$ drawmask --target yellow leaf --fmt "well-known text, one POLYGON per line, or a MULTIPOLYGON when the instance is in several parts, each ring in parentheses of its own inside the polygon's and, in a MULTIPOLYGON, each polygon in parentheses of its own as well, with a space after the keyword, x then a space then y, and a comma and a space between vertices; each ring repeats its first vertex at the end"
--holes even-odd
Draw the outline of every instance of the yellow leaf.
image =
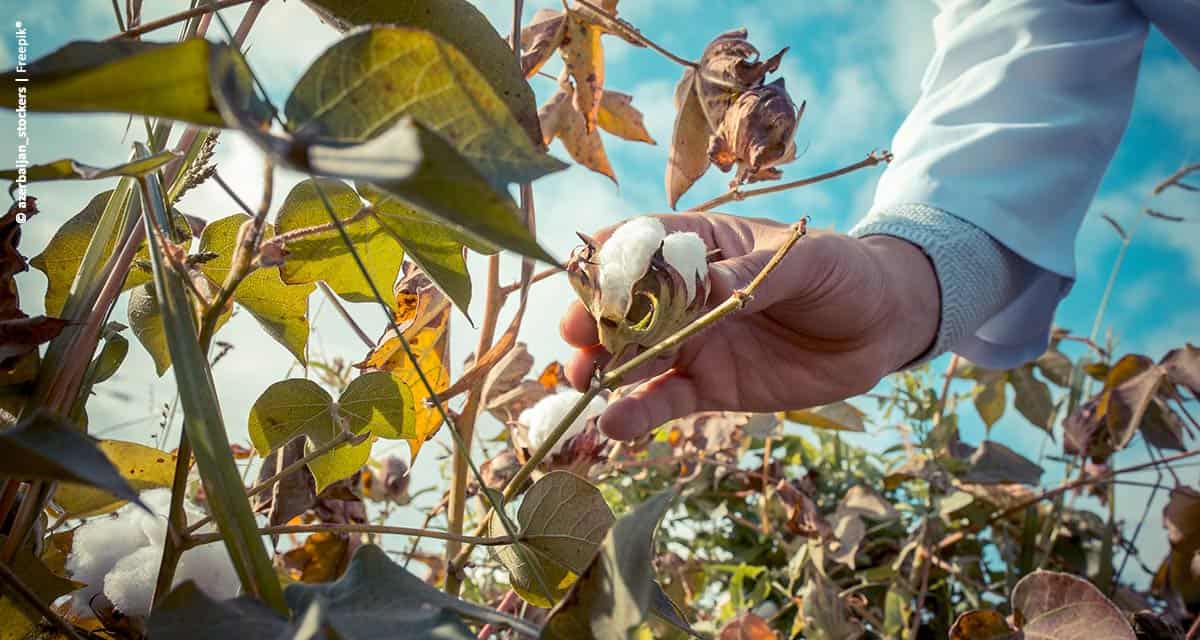
POLYGON ((654 145, 656 142, 645 128, 643 115, 639 110, 632 106, 632 95, 606 90, 602 94, 598 116, 598 123, 601 128, 616 136, 633 141, 643 142, 654 145))
POLYGON ((586 132, 595 132, 602 97, 605 72, 601 39, 601 29, 582 20, 573 13, 569 12, 561 49, 562 58, 568 72, 575 82, 575 93, 574 104, 579 113, 584 116, 586 132))
POLYGON ((330 532, 317 532, 309 535, 302 545, 285 553, 282 558, 282 563, 291 579, 300 582, 313 583, 330 582, 339 577, 348 563, 347 553, 349 549, 349 539, 339 534, 330 532))
MULTIPOLYGON (((607 157, 598 129, 593 126, 589 128, 588 124, 580 110, 565 108, 558 115, 558 128, 557 135, 572 158, 589 169, 607 176, 616 183, 616 177, 607 157)), ((574 94, 578 99, 579 91, 574 94)), ((576 109, 579 106, 576 100, 576 109)))
MULTIPOLYGON (((154 488, 167 487, 171 485, 177 457, 177 453, 168 453, 158 449, 132 442, 113 440, 103 440, 98 443, 99 449, 104 453, 134 490, 139 492, 154 488)), ((98 488, 63 482, 55 492, 53 500, 63 515, 74 518, 95 516, 115 510, 126 502, 98 488)))

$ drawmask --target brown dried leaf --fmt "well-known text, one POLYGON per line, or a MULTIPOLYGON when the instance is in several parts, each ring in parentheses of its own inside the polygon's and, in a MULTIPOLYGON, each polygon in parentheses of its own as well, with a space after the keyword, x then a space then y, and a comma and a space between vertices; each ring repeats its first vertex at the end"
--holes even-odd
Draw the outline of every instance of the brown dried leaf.
POLYGON ((583 129, 586 134, 595 133, 603 90, 605 72, 601 36, 603 30, 578 18, 569 10, 560 50, 566 70, 574 81, 575 93, 573 102, 577 111, 582 115, 584 121, 583 129))
POLYGON ((534 15, 532 21, 521 31, 520 44, 522 50, 521 61, 522 70, 526 78, 530 78, 537 73, 562 43, 565 31, 567 19, 563 12, 544 9, 539 9, 534 15))
POLYGON ((573 89, 569 83, 565 83, 539 110, 539 116, 544 144, 549 145, 552 140, 559 135, 564 123, 564 118, 573 112, 574 108, 572 103, 573 89))
POLYGON ((708 44, 699 62, 699 81, 696 88, 711 129, 717 129, 724 119, 726 110, 734 103, 742 92, 762 85, 766 75, 778 69, 782 57, 788 48, 783 49, 766 61, 759 61, 759 50, 748 42, 746 29, 740 28, 720 34, 708 44))
POLYGON ((563 366, 559 361, 555 361, 548 364, 537 377, 537 382, 549 392, 553 392, 557 390, 559 386, 565 384, 565 371, 563 366))
POLYGON ((949 632, 949 640, 1006 640, 1020 638, 1021 634, 1010 626, 1002 614, 994 610, 971 610, 962 614, 957 618, 949 632))
MULTIPOLYGON (((269 526, 275 526, 285 523, 308 510, 316 502, 315 481, 306 466, 281 477, 270 490, 254 496, 253 505, 256 512, 267 512, 269 526)), ((258 477, 260 483, 275 475, 304 456, 306 443, 304 438, 297 438, 282 447, 271 452, 263 461, 258 477)))
POLYGON ((744 434, 743 428, 754 415, 748 413, 712 411, 696 413, 669 423, 672 431, 679 430, 678 445, 686 452, 695 452, 710 455, 727 455, 735 453, 741 446, 744 434))
POLYGON ((596 172, 607 176, 616 184, 617 180, 607 157, 598 129, 593 126, 589 128, 584 115, 578 110, 580 106, 578 99, 580 92, 576 90, 575 109, 564 109, 560 115, 558 137, 572 158, 584 166, 596 172))
POLYGON ((1166 370, 1168 380, 1173 384, 1184 388, 1191 392, 1195 398, 1200 399, 1200 348, 1189 343, 1184 347, 1171 350, 1161 359, 1160 363, 1166 370))
POLYGON ((1029 638, 1052 638, 1056 640, 1134 640, 1133 631, 1122 612, 1106 598, 1100 590, 1085 580, 1068 574, 1038 570, 1022 578, 1013 589, 1011 597, 1015 625, 1029 638))
POLYGON ((25 200, 27 208, 22 208, 20 200, 15 201, 0 221, 0 370, 11 371, 24 356, 36 350, 39 345, 56 337, 68 323, 63 320, 43 316, 29 317, 20 310, 15 274, 28 270, 27 263, 17 248, 21 238, 21 224, 18 220, 18 214, 27 220, 38 212, 35 198, 30 197, 25 200))
POLYGON ((833 535, 833 528, 822 515, 800 479, 787 480, 782 478, 775 487, 776 497, 784 504, 788 518, 787 526, 790 532, 796 535, 812 538, 823 539, 833 535))
POLYGON ((966 482, 980 484, 997 484, 1014 483, 1030 485, 1037 485, 1043 472, 1041 467, 1000 443, 988 440, 983 442, 969 458, 970 467, 962 479, 966 482))
POLYGON ((347 535, 328 532, 317 532, 309 535, 301 545, 279 556, 281 565, 295 581, 310 583, 330 582, 336 579, 343 573, 349 562, 351 542, 347 535))
POLYGON ((665 185, 670 207, 674 209, 679 199, 707 170, 710 163, 708 153, 709 139, 711 130, 696 90, 696 73, 694 69, 688 68, 675 89, 674 104, 677 112, 665 176, 665 185))
POLYGON ((1163 597, 1171 593, 1177 594, 1186 604, 1200 603, 1200 572, 1196 571, 1194 559, 1200 550, 1200 492, 1186 487, 1179 487, 1172 490, 1169 501, 1163 512, 1163 522, 1171 549, 1155 576, 1153 586, 1156 594, 1163 597))
POLYGON ((808 409, 787 411, 784 415, 785 419, 789 421, 821 429, 840 431, 865 432, 864 413, 856 407, 844 401, 838 401, 830 404, 818 406, 808 409))
POLYGON ((785 81, 781 78, 767 85, 747 90, 738 95, 733 103, 723 112, 724 116, 709 143, 708 152, 710 161, 726 173, 736 164, 738 168, 730 188, 749 182, 778 179, 782 174, 775 166, 794 160, 796 152, 794 137, 803 108, 797 109, 786 90, 785 81))
POLYGON ((598 123, 601 128, 623 139, 655 145, 656 142, 645 128, 643 115, 639 110, 632 106, 632 95, 609 90, 605 90, 602 95, 598 117, 598 123))

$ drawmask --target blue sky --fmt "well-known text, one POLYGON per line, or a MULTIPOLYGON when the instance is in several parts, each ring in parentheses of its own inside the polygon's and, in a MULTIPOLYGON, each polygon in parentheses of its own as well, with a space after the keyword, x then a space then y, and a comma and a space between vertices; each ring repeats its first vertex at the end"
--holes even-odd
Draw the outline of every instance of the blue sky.
MULTIPOLYGON (((765 55, 790 46, 780 71, 794 99, 808 102, 797 136, 801 157, 785 168, 785 179, 812 175, 859 159, 872 149, 885 148, 916 97, 921 74, 930 52, 932 5, 916 0, 811 1, 791 2, 672 0, 623 0, 620 13, 665 47, 684 57, 696 58, 710 37, 742 25, 765 55)), ((1200 75, 1155 31, 1146 48, 1132 120, 1076 244, 1079 280, 1058 311, 1057 324, 1087 334, 1120 240, 1098 216, 1104 211, 1129 228, 1155 182, 1184 163, 1200 160, 1200 75)), ((672 91, 680 69, 651 51, 606 38, 607 87, 632 94, 658 147, 606 138, 606 146, 621 185, 577 167, 536 183, 540 238, 557 255, 566 255, 575 242, 573 235, 637 214, 665 210, 662 177, 673 117, 672 91)), ((1197 221, 1179 226, 1147 219, 1133 240, 1104 327, 1118 340, 1118 349, 1139 351, 1155 357, 1186 340, 1200 341, 1200 197, 1177 194, 1152 206, 1197 221)), ((249 58, 279 103, 305 68, 337 36, 296 0, 271 0, 249 40, 249 58)), ((239 314, 220 336, 238 345, 215 372, 231 434, 243 437, 249 406, 267 384, 290 373, 286 351, 259 335, 248 314, 239 314)), ((879 170, 875 168, 820 185, 730 205, 727 211, 788 221, 810 214, 815 227, 846 230, 868 209, 879 170)), ((29 122, 34 162, 69 157, 100 165, 122 161, 129 151, 121 115, 38 115, 29 122)), ((155 380, 149 358, 135 346, 125 367, 92 403, 93 424, 100 430, 141 419, 110 434, 145 441, 155 425, 154 415, 173 395, 172 379, 155 380)), ((33 55, 40 56, 71 40, 104 38, 116 30, 109 2, 54 0, 16 6, 5 14, 26 23, 33 55)), ((22 247, 27 256, 37 254, 55 229, 105 185, 60 183, 33 187, 44 212, 27 225, 22 247)), ((524 335, 540 365, 569 352, 557 339, 557 312, 572 295, 564 282, 538 284, 524 335)), ((225 134, 218 155, 223 173, 247 200, 256 201, 259 158, 251 145, 232 134, 225 134)), ((363 348, 327 308, 321 308, 311 349, 357 362, 363 348)), ((211 220, 228 215, 235 208, 212 184, 187 195, 180 208, 211 220)), ((1020 421, 1005 421, 991 435, 1026 452, 1040 449, 1044 437, 1020 421)), ((722 192, 728 175, 711 171, 680 203, 684 208, 722 192)), ((34 271, 19 280, 27 311, 37 312, 45 280, 34 271)), ((506 34, 511 4, 505 0, 480 0, 479 6, 506 34)), ((474 343, 469 327, 460 321, 453 336, 454 362, 461 362, 474 343)), ((418 486, 436 481, 436 454, 427 456, 418 469, 418 486)), ((178 11, 186 2, 147 2, 147 19, 178 11)), ((14 46, 10 35, 0 39, 0 66, 11 66, 14 46)), ((370 308, 354 309, 370 332, 381 330, 370 308)), ((534 78, 534 88, 543 101, 553 91, 553 81, 534 78)), ((963 424, 968 442, 984 437, 977 419, 963 424)), ((558 7, 558 1, 526 2, 526 19, 539 7, 558 7)), ((299 176, 288 174, 277 187, 279 197, 299 176)), ((12 113, 2 113, 0 130, 12 131, 12 113)), ((224 13, 235 24, 240 7, 224 13)), ((566 158, 557 142, 551 152, 566 158)), ((123 306, 113 319, 124 319, 123 306)), ((317 314, 319 297, 310 304, 317 314)))

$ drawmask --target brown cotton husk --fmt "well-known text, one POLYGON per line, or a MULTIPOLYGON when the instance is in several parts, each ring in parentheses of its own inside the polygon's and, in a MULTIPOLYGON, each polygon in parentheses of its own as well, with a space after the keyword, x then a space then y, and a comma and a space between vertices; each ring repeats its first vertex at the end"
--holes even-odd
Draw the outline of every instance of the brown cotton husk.
POLYGON ((710 161, 726 173, 736 165, 737 171, 731 187, 746 183, 779 178, 782 173, 776 166, 794 160, 796 151, 794 136, 803 108, 797 109, 786 90, 784 81, 781 77, 773 83, 743 92, 730 108, 726 110, 722 121, 709 143, 708 153, 710 161))
POLYGON ((741 28, 722 33, 708 44, 699 62, 699 81, 696 88, 711 129, 719 128, 726 112, 743 92, 762 85, 766 75, 777 70, 787 47, 766 60, 760 60, 760 51, 748 41, 747 29, 741 28))
POLYGON ((601 310, 606 308, 599 283, 599 265, 595 259, 598 247, 589 239, 584 236, 585 244, 576 249, 567 264, 568 279, 584 304, 596 320, 601 345, 617 358, 629 348, 646 347, 659 343, 691 322, 703 311, 708 292, 707 277, 696 277, 695 296, 690 298, 684 276, 664 259, 661 246, 656 251, 645 274, 634 283, 629 294, 630 303, 623 317, 606 316, 601 310))

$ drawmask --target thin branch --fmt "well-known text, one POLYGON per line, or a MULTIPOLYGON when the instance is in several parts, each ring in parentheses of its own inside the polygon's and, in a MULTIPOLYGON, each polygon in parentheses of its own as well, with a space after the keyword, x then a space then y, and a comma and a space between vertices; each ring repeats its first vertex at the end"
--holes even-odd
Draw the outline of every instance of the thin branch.
POLYGON ((338 313, 369 350, 375 348, 375 343, 349 314, 347 309, 341 303, 337 296, 324 281, 317 281, 317 286, 322 292, 338 313))
POLYGON ((74 627, 66 622, 45 603, 28 587, 20 579, 5 563, 0 563, 0 578, 14 592, 32 608, 48 620, 68 637, 74 640, 82 640, 81 636, 75 631, 74 627))
MULTIPOLYGON (((557 266, 553 266, 535 274, 530 278, 529 283, 531 285, 546 279, 556 274, 564 272, 563 269, 557 266)), ((500 291, 501 295, 505 297, 521 289, 521 282, 515 282, 501 287, 500 291)))
MULTIPOLYGON (((363 533, 417 536, 450 541, 464 542, 480 546, 500 546, 513 544, 518 538, 511 536, 502 536, 492 537, 457 535, 446 531, 383 525, 347 523, 349 524, 312 524, 265 527, 258 530, 259 535, 275 535, 324 532, 333 533, 363 533)), ((193 535, 188 542, 188 546, 196 546, 219 541, 223 539, 219 533, 193 535)))
POLYGON ((743 191, 736 187, 717 197, 688 209, 688 211, 706 211, 718 206, 734 201, 741 201, 748 198, 784 191, 821 182, 865 168, 892 161, 892 154, 888 151, 873 151, 862 160, 842 168, 807 178, 760 188, 752 189, 743 191))
POLYGON ((222 0, 167 16, 126 30, 107 39, 109 41, 134 38, 155 30, 205 14, 257 0, 222 0))
POLYGON ((608 22, 608 26, 619 36, 626 36, 659 53, 673 62, 685 67, 695 68, 699 65, 695 62, 685 59, 672 53, 649 38, 630 23, 613 15, 601 7, 587 0, 577 0, 579 4, 598 14, 608 22))
POLYGON ((124 32, 126 28, 120 7, 119 8, 118 0, 113 0, 111 2, 115 18, 119 31, 124 32))
MULTIPOLYGON (((1194 163, 1183 167, 1176 171, 1155 186, 1152 191, 1152 195, 1158 195, 1171 186, 1180 186, 1183 178, 1192 173, 1200 170, 1200 163, 1194 163)), ((1188 185, 1182 185, 1186 190, 1190 190, 1188 185)))

